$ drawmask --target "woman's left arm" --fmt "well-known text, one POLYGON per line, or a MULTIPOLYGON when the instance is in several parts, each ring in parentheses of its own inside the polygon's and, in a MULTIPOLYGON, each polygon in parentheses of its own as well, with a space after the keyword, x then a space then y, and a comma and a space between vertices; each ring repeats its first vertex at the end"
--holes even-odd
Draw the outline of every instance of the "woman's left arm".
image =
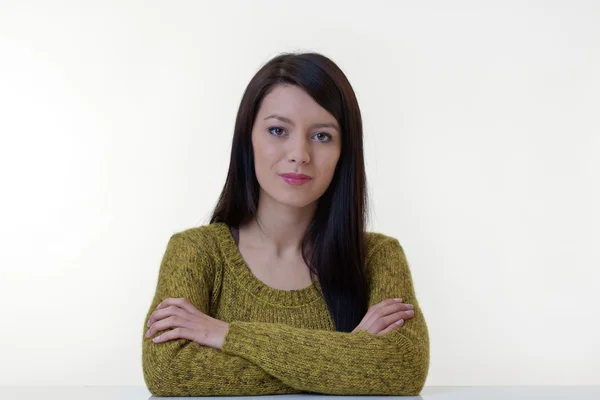
POLYGON ((370 259, 368 267, 370 275, 370 290, 369 307, 386 299, 400 297, 406 303, 414 305, 414 317, 406 320, 402 327, 382 335, 374 335, 366 331, 359 331, 354 333, 298 328, 283 324, 235 321, 231 322, 222 346, 223 352, 247 359, 284 383, 298 390, 327 394, 352 395, 419 395, 424 385, 429 371, 429 336, 427 326, 416 297, 411 272, 403 250, 397 239, 391 238, 380 244, 370 259))

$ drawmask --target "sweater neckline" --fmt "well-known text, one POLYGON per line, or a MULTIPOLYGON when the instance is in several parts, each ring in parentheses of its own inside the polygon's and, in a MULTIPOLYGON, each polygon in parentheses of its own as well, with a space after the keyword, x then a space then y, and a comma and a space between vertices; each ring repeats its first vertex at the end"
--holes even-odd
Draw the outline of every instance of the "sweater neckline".
POLYGON ((214 223, 219 240, 224 249, 224 253, 230 263, 235 270, 234 276, 238 283, 251 293, 255 297, 269 304, 290 307, 296 307, 305 305, 313 302, 320 298, 320 287, 317 276, 309 286, 300 289, 292 290, 283 290, 274 288, 266 284, 256 277, 243 258, 228 225, 222 221, 214 223))

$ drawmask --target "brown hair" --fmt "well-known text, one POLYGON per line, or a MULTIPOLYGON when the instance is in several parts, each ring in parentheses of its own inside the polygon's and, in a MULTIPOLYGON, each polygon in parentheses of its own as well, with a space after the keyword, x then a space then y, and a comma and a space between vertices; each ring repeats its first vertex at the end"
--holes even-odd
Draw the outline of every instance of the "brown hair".
POLYGON ((255 216, 258 208, 259 186, 255 172, 251 134, 255 118, 264 97, 278 84, 296 85, 304 90, 321 106, 334 116, 341 128, 342 146, 340 157, 330 185, 319 200, 314 218, 309 225, 302 242, 302 255, 311 272, 317 276, 326 302, 337 331, 351 332, 360 322, 368 310, 368 286, 365 268, 366 251, 365 232, 367 213, 366 175, 364 166, 362 120, 356 96, 346 76, 334 62, 322 54, 312 53, 281 53, 266 63, 251 79, 242 97, 235 124, 228 175, 219 199, 209 223, 224 222, 230 226, 239 226, 255 216))

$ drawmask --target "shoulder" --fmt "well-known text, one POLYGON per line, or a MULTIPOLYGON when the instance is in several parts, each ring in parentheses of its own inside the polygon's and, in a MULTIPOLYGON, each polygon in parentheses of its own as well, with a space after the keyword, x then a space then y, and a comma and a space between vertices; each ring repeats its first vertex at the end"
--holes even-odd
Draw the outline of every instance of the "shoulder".
POLYGON ((398 239, 392 236, 379 232, 368 231, 365 236, 366 240, 367 255, 366 257, 368 262, 371 258, 385 248, 389 249, 394 247, 399 250, 403 252, 402 246, 400 244, 398 239))
POLYGON ((407 282, 412 284, 412 275, 408 261, 403 248, 398 239, 390 235, 374 232, 367 232, 367 238, 368 246, 365 268, 370 277, 380 281, 399 282, 407 282))
POLYGON ((225 223, 213 223, 211 224, 188 228, 174 233, 170 237, 169 242, 174 242, 183 243, 188 246, 194 248, 202 253, 216 257, 220 254, 220 250, 223 246, 223 243, 227 241, 227 235, 229 235, 229 229, 225 223))
POLYGON ((227 226, 223 223, 214 223, 205 225, 188 228, 174 233, 172 236, 184 237, 195 243, 202 243, 216 240, 219 235, 223 231, 222 227, 223 228, 227 226))

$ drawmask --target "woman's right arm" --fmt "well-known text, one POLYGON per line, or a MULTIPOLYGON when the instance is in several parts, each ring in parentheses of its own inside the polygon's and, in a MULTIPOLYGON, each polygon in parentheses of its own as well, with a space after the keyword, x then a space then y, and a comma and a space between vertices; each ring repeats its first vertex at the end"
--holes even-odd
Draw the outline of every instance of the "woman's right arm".
POLYGON ((219 350, 201 345, 187 339, 178 339, 156 344, 145 336, 148 320, 158 304, 166 298, 186 298, 200 310, 208 315, 210 299, 214 278, 214 266, 206 255, 187 237, 180 232, 171 236, 161 262, 155 295, 144 322, 142 350, 142 364, 145 383, 153 396, 192 396, 289 394, 302 392, 284 384, 253 363, 238 356, 226 354, 219 350))

